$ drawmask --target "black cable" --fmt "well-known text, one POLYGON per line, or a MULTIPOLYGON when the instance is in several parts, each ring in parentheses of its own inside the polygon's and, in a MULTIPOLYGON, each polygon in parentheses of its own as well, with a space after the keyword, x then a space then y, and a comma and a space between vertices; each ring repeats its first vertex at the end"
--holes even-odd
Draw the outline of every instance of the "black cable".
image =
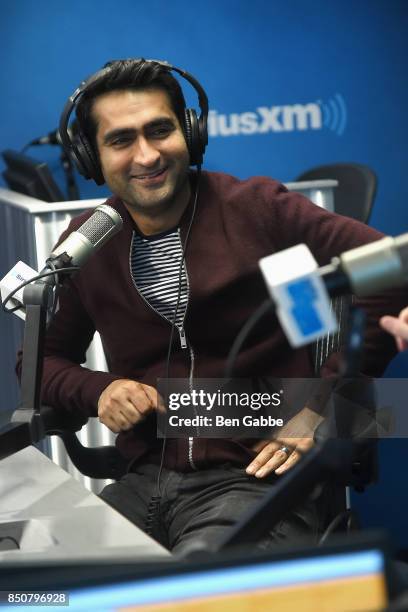
POLYGON ((336 515, 330 523, 322 535, 318 543, 318 547, 319 546, 323 545, 327 539, 343 521, 346 523, 347 533, 350 529, 352 518, 350 510, 346 510, 336 515))
POLYGON ((49 318, 47 326, 51 323, 55 315, 58 302, 59 291, 58 272, 58 271, 55 265, 52 261, 48 261, 47 265, 51 270, 55 272, 54 278, 55 288, 53 297, 53 301, 49 318))
POLYGON ((46 277, 53 276, 62 272, 72 272, 77 271, 81 268, 79 266, 75 266, 65 267, 57 269, 52 262, 48 263, 47 261, 47 265, 52 268, 49 272, 43 272, 25 281, 19 285, 12 291, 7 295, 2 304, 2 308, 5 313, 12 313, 19 309, 22 306, 18 305, 10 309, 6 308, 7 302, 20 290, 33 282, 41 279, 46 277))
POLYGON ((268 312, 275 309, 275 303, 270 299, 263 301, 257 310, 249 317, 239 332, 234 341, 228 354, 225 371, 225 378, 232 378, 236 359, 244 343, 255 326, 268 312))
POLYGON ((14 537, 10 536, 3 536, 5 537, 0 537, 0 542, 5 541, 3 540, 8 540, 12 541, 15 545, 17 550, 20 550, 20 546, 18 542, 14 537))

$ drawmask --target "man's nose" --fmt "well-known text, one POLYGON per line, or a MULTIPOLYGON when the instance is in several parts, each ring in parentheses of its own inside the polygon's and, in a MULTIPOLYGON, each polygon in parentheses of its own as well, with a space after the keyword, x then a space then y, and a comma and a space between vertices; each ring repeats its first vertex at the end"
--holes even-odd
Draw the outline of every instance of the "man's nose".
POLYGON ((133 155, 133 159, 134 163, 139 164, 146 167, 154 166, 158 162, 160 158, 160 153, 158 149, 154 145, 154 144, 144 137, 140 137, 135 144, 133 155))

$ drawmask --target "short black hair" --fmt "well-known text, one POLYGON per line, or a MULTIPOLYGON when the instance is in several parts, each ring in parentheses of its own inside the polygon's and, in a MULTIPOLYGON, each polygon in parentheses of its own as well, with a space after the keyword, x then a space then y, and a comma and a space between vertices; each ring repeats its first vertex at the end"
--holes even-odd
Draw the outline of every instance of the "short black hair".
POLYGON ((141 58, 110 61, 103 67, 106 71, 86 88, 80 99, 76 109, 76 113, 80 128, 97 155, 96 136, 97 126, 92 113, 92 109, 95 99, 105 93, 122 90, 159 89, 164 90, 168 95, 173 109, 183 130, 186 104, 184 96, 180 85, 176 78, 171 74, 171 68, 153 60, 147 61, 141 58))

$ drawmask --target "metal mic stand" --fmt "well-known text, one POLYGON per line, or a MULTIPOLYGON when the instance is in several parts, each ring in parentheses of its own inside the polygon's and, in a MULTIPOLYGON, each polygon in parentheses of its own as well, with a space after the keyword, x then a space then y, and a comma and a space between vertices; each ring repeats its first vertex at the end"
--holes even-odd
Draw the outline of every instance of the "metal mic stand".
MULTIPOLYGON (((253 544, 269 531, 298 504, 302 502, 315 485, 331 476, 340 477, 344 480, 353 473, 353 454, 359 442, 351 439, 352 417, 349 410, 346 416, 343 409, 338 416, 335 405, 334 415, 337 427, 341 424, 341 437, 329 438, 318 440, 316 446, 304 455, 301 461, 289 471, 272 487, 270 492, 234 526, 228 532, 220 542, 217 550, 247 544, 253 544)), ((350 312, 350 320, 343 360, 340 370, 341 376, 350 378, 357 375, 363 349, 364 313, 359 309, 351 307, 350 312)))
POLYGON ((21 389, 21 404, 14 412, 10 424, 0 436, 0 460, 30 445, 39 441, 44 437, 45 433, 40 414, 41 396, 41 388, 47 312, 53 301, 53 290, 56 274, 47 278, 42 282, 37 282, 27 286, 24 290, 23 301, 26 307, 26 314, 24 332, 21 389))

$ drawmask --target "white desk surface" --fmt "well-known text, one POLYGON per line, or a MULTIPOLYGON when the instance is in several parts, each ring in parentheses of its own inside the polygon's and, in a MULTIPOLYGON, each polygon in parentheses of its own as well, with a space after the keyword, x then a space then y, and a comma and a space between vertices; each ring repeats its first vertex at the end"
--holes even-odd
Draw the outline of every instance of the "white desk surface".
POLYGON ((84 488, 68 474, 35 448, 31 446, 0 461, 0 535, 7 535, 7 523, 31 520, 31 540, 19 550, 0 551, 0 561, 62 560, 79 559, 117 560, 121 559, 125 561, 157 558, 161 561, 171 558, 171 554, 164 548, 92 493, 84 488))

